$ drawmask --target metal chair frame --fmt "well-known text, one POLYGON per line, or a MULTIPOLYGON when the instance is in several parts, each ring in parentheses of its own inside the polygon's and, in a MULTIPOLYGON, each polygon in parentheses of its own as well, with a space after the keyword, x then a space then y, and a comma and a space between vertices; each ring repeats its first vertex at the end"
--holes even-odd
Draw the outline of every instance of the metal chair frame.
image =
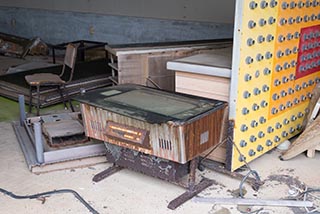
POLYGON ((60 95, 65 108, 67 108, 63 93, 63 90, 65 90, 66 96, 67 100, 68 99, 71 110, 74 111, 68 92, 66 89, 65 85, 70 82, 73 78, 74 70, 77 54, 77 46, 73 44, 68 44, 66 50, 63 66, 61 73, 58 75, 50 73, 41 73, 30 75, 25 76, 25 78, 30 87, 29 91, 30 95, 29 100, 29 113, 33 112, 32 111, 33 88, 36 87, 37 106, 37 116, 39 116, 40 108, 40 89, 43 85, 44 87, 51 86, 56 86, 58 91, 60 95), (69 79, 65 81, 62 78, 67 68, 71 70, 70 71, 69 79), (52 77, 52 80, 48 79, 52 77))

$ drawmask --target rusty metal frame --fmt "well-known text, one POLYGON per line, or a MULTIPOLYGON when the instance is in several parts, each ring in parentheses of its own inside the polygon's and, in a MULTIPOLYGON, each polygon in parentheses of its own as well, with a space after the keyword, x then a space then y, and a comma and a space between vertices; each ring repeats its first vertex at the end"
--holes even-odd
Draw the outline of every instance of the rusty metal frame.
POLYGON ((175 209, 194 197, 205 189, 212 185, 213 185, 213 181, 207 178, 203 178, 197 185, 195 179, 196 174, 196 170, 198 166, 198 158, 197 158, 190 160, 190 172, 189 174, 187 190, 182 194, 170 202, 169 203, 167 207, 172 210, 176 210, 175 209))
MULTIPOLYGON (((101 156, 105 154, 105 148, 102 143, 90 142, 83 145, 79 145, 72 147, 56 149, 49 150, 45 148, 43 152, 44 162, 40 163, 36 158, 36 154, 34 130, 32 128, 32 124, 41 120, 41 117, 29 117, 24 120, 22 125, 20 121, 13 122, 12 125, 21 148, 25 158, 29 170, 32 171, 34 167, 40 166, 44 166, 48 164, 56 163, 66 161, 90 157, 101 156)), ((79 112, 75 112, 73 113, 68 113, 74 115, 79 114, 79 112)), ((45 140, 43 134, 42 137, 43 141, 45 140)))
MULTIPOLYGON (((167 207, 172 210, 174 210, 201 192, 208 187, 214 184, 214 182, 208 178, 204 178, 196 185, 196 171, 198 167, 199 162, 199 158, 194 158, 187 164, 189 168, 188 179, 187 184, 183 183, 180 178, 176 181, 174 181, 168 177, 167 179, 160 176, 153 176, 151 171, 149 175, 153 177, 157 177, 163 180, 165 180, 171 183, 179 186, 186 189, 184 193, 179 196, 171 201, 169 203, 167 207)), ((133 170, 138 171, 139 165, 135 170, 129 167, 122 163, 121 167, 118 163, 117 160, 111 161, 108 158, 108 151, 107 153, 107 158, 109 162, 113 162, 113 165, 105 170, 97 174, 93 177, 92 181, 99 182, 104 179, 125 168, 133 170)), ((141 155, 150 157, 151 155, 144 154, 140 153, 141 155)), ((177 164, 187 166, 184 164, 175 163, 177 164)), ((130 150, 129 148, 125 150, 130 150)), ((140 164, 135 164, 138 165, 140 164)))

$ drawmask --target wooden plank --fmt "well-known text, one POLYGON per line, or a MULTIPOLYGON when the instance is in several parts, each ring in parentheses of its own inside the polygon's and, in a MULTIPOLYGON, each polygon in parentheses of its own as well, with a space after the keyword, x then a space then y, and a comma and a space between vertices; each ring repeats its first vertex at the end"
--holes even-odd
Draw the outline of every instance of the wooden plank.
POLYGON ((300 136, 293 142, 291 146, 281 157, 282 160, 287 160, 292 158, 298 155, 307 150, 318 148, 320 144, 320 131, 319 133, 320 127, 320 117, 317 117, 310 125, 306 127, 306 128, 300 136))
POLYGON ((175 82, 174 77, 174 72, 170 73, 166 68, 167 61, 196 54, 207 52, 214 49, 220 49, 224 47, 230 47, 233 42, 226 40, 209 41, 205 43, 201 42, 177 43, 159 44, 155 44, 147 46, 139 45, 130 46, 126 45, 117 47, 107 46, 105 48, 109 53, 109 55, 117 56, 118 68, 118 80, 119 84, 130 83, 153 86, 152 82, 164 89, 173 91, 175 82), (151 81, 147 80, 151 77, 151 81))
MULTIPOLYGON (((159 85, 161 89, 165 90, 174 91, 175 89, 175 73, 166 69, 166 62, 176 57, 172 54, 168 54, 168 53, 164 55, 152 55, 147 57, 148 59, 146 70, 148 71, 148 77, 158 85, 159 85)), ((154 85, 149 83, 147 83, 147 87, 148 86, 154 87, 154 85)))
POLYGON ((118 64, 116 63, 108 63, 109 66, 113 69, 117 71, 118 71, 118 64))
POLYGON ((223 142, 222 144, 212 151, 212 149, 210 149, 201 154, 202 157, 205 157, 211 160, 213 160, 221 163, 225 163, 226 159, 226 142, 224 142, 226 139, 228 135, 227 136, 228 124, 228 108, 226 108, 226 109, 223 116, 220 133, 220 136, 218 144, 222 142, 223 142))
MULTIPOLYGON (((229 95, 230 79, 228 78, 212 76, 200 74, 191 73, 176 71, 176 91, 182 93, 190 94, 218 100, 229 101, 229 95)), ((207 156, 207 158, 218 162, 225 163, 226 157, 226 144, 224 143, 212 152, 210 150, 203 153, 202 156, 207 156)), ((219 138, 219 142, 223 141, 227 137, 228 119, 228 111, 225 111, 223 118, 223 122, 222 127, 219 138)))
POLYGON ((312 115, 316 115, 315 111, 318 103, 320 99, 320 84, 319 82, 313 90, 313 95, 309 103, 308 108, 310 110, 306 116, 303 123, 304 130, 300 136, 293 142, 291 146, 281 157, 282 160, 287 160, 292 158, 302 153, 303 152, 307 151, 307 156, 310 157, 314 157, 315 153, 315 150, 320 147, 320 132, 319 134, 320 126, 320 116, 318 116, 315 120, 312 115))
POLYGON ((314 121, 315 117, 316 116, 318 112, 316 112, 317 110, 317 106, 320 101, 320 83, 318 83, 315 87, 312 92, 313 95, 309 103, 308 108, 310 110, 306 116, 304 121, 303 124, 303 128, 307 127, 307 126, 314 121))
POLYGON ((316 151, 320 151, 320 145, 319 145, 315 148, 314 148, 307 150, 307 157, 310 158, 314 158, 315 156, 316 151))
POLYGON ((226 101, 229 102, 229 97, 230 79, 221 77, 210 76, 206 75, 196 74, 189 73, 176 71, 176 91, 179 92, 184 93, 215 99, 226 101))
POLYGON ((216 76, 230 78, 231 75, 232 47, 225 48, 216 50, 212 50, 206 53, 197 54, 192 56, 181 58, 173 61, 169 61, 167 65, 168 69, 180 71, 187 72, 202 74, 216 76))
POLYGON ((207 151, 201 154, 202 157, 206 157, 208 159, 221 163, 225 163, 226 159, 226 146, 227 145, 223 144, 222 145, 218 147, 208 155, 209 156, 205 156, 211 151, 207 151))
POLYGON ((143 54, 154 53, 181 51, 188 51, 196 49, 207 49, 209 48, 214 49, 226 47, 232 45, 232 41, 222 41, 216 40, 218 41, 213 41, 205 43, 199 43, 195 42, 188 44, 189 43, 173 44, 166 44, 162 45, 161 43, 156 43, 153 45, 147 45, 141 44, 141 46, 136 45, 138 46, 130 47, 129 45, 120 47, 115 47, 107 45, 105 48, 109 53, 111 53, 116 56, 134 54, 143 54))
POLYGON ((146 79, 146 78, 143 72, 143 67, 142 56, 140 55, 123 55, 118 57, 118 78, 119 84, 130 83, 145 85, 146 79))

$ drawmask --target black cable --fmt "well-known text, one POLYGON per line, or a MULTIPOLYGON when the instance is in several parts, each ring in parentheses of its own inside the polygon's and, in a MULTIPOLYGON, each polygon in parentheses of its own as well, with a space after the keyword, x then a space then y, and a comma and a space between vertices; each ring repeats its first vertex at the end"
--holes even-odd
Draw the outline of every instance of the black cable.
POLYGON ((305 191, 300 193, 299 196, 303 196, 305 194, 313 192, 320 192, 320 189, 309 189, 305 191))
POLYGON ((250 169, 246 176, 241 180, 239 187, 239 194, 241 198, 244 198, 243 191, 243 186, 245 182, 248 178, 250 175, 251 174, 255 177, 256 181, 258 181, 259 184, 261 181, 259 174, 258 175, 257 171, 250 169))
POLYGON ((224 139, 214 146, 210 151, 211 152, 209 152, 203 157, 202 158, 199 163, 200 164, 213 152, 217 149, 224 143, 226 142, 228 138, 226 138, 224 139))
POLYGON ((70 193, 74 195, 91 213, 95 214, 99 214, 96 210, 81 197, 76 191, 69 189, 63 189, 50 191, 36 194, 32 195, 20 196, 22 195, 17 195, 4 189, 0 188, 0 192, 9 196, 15 199, 36 199, 40 197, 50 196, 51 195, 63 193, 70 193))
MULTIPOLYGON (((249 170, 248 174, 244 177, 240 183, 239 188, 239 192, 240 190, 239 194, 242 199, 243 197, 243 185, 244 183, 250 175, 251 174, 253 175, 258 183, 261 183, 261 180, 259 175, 257 171, 251 169, 251 168, 246 160, 244 158, 244 162, 246 166, 249 170)), ((232 141, 233 144, 240 156, 242 155, 241 151, 240 150, 237 145, 236 145, 234 141, 232 141)))

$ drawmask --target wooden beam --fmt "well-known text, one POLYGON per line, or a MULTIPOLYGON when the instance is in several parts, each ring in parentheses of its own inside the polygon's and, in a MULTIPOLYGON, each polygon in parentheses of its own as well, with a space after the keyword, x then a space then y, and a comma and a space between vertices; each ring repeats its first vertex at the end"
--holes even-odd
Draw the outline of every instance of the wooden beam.
POLYGON ((279 158, 282 160, 287 160, 295 157, 303 152, 307 151, 305 150, 313 149, 317 148, 320 144, 320 131, 319 133, 320 127, 320 117, 318 117, 310 124, 312 125, 307 126, 303 133, 298 137, 287 151, 279 158))

